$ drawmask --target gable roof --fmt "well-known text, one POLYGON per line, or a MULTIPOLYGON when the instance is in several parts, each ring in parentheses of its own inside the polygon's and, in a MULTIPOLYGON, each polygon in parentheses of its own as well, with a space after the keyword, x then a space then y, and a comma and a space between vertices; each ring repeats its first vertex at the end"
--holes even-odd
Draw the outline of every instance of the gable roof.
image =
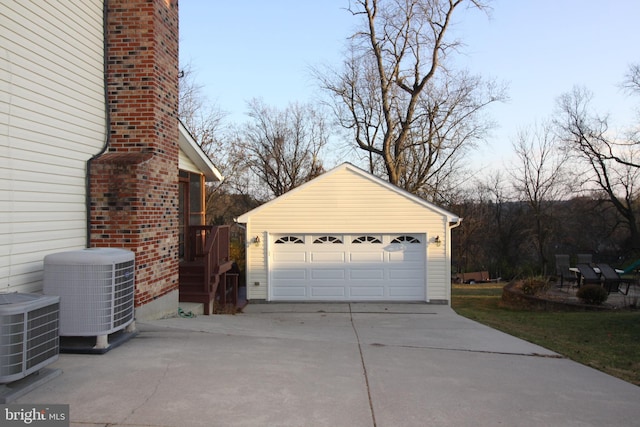
POLYGON ((236 221, 240 223, 247 223, 250 217, 271 206, 289 198, 300 192, 306 191, 319 182, 333 175, 341 172, 347 170, 356 174, 367 180, 399 195, 413 202, 439 214, 446 217, 448 222, 453 222, 458 223, 462 220, 456 215, 407 191, 396 186, 350 163, 346 162, 338 166, 274 199, 256 208, 237 217, 236 221))
POLYGON ((179 147, 184 153, 198 168, 205 176, 207 181, 222 181, 223 177, 206 154, 199 145, 181 121, 179 121, 179 147))

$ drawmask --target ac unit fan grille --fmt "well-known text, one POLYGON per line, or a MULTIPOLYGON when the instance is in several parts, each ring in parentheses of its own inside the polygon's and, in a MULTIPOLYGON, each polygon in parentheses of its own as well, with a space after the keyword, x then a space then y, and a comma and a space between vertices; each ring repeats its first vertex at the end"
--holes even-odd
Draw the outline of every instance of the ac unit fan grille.
POLYGON ((4 315, 0 320, 0 334, 2 341, 0 348, 0 376, 3 377, 19 373, 23 371, 24 339, 24 322, 25 314, 4 315))
POLYGON ((58 297, 53 302, 50 297, 37 297, 31 294, 8 294, 16 300, 14 304, 8 304, 0 305, 0 384, 20 379, 57 360, 59 352, 59 306, 58 297), (22 299, 26 298, 31 307, 26 306, 22 299))
POLYGON ((130 322, 134 315, 134 261, 127 261, 129 262, 117 263, 115 267, 114 306, 113 321, 113 327, 117 328, 130 322))
POLYGON ((28 317, 27 342, 27 354, 25 362, 27 369, 31 368, 59 353, 58 326, 58 320, 59 304, 55 304, 35 310, 29 313, 28 317))

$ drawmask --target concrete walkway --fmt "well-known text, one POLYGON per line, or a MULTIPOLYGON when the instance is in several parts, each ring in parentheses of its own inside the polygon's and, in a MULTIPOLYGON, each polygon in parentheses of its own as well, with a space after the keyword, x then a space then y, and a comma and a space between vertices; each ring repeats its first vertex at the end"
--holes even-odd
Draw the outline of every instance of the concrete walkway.
POLYGON ((449 307, 423 304, 254 304, 247 306, 244 313, 233 316, 203 316, 138 323, 139 336, 103 355, 63 354, 50 368, 63 369, 63 374, 17 400, 15 403, 70 404, 71 426, 370 426, 623 426, 640 425, 640 388, 559 356, 554 353, 456 315, 449 307))

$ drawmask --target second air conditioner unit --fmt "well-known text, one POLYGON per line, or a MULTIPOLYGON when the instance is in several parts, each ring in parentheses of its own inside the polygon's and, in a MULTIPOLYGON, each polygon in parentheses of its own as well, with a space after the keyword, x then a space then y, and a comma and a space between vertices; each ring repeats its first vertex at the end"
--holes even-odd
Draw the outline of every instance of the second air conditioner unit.
POLYGON ((37 371, 58 359, 59 351, 58 323, 59 317, 59 297, 22 293, 0 294, 0 383, 7 383, 19 380, 37 371))

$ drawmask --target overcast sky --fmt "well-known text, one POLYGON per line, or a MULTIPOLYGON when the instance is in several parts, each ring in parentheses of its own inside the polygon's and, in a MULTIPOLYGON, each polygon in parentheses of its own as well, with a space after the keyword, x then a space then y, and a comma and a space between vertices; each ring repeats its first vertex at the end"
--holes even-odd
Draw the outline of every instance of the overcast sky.
MULTIPOLYGON (((467 44, 457 62, 472 72, 508 83, 510 102, 490 108, 489 114, 499 127, 480 150, 473 155, 474 163, 494 168, 508 162, 512 152, 511 142, 518 130, 549 118, 553 113, 557 97, 578 85, 585 86, 594 93, 594 106, 602 113, 607 113, 620 124, 629 124, 633 117, 632 107, 640 103, 624 94, 618 87, 631 63, 640 63, 640 0, 494 0, 490 18, 476 11, 460 13, 452 31, 467 44)), ((228 120, 240 123, 246 120, 246 101, 260 97, 269 105, 284 108, 290 102, 313 102, 318 96, 317 87, 309 71, 312 66, 341 63, 346 38, 357 23, 346 9, 349 0, 246 0, 239 2, 200 0, 182 0, 180 4, 180 64, 190 63, 208 98, 229 114, 228 120)))

